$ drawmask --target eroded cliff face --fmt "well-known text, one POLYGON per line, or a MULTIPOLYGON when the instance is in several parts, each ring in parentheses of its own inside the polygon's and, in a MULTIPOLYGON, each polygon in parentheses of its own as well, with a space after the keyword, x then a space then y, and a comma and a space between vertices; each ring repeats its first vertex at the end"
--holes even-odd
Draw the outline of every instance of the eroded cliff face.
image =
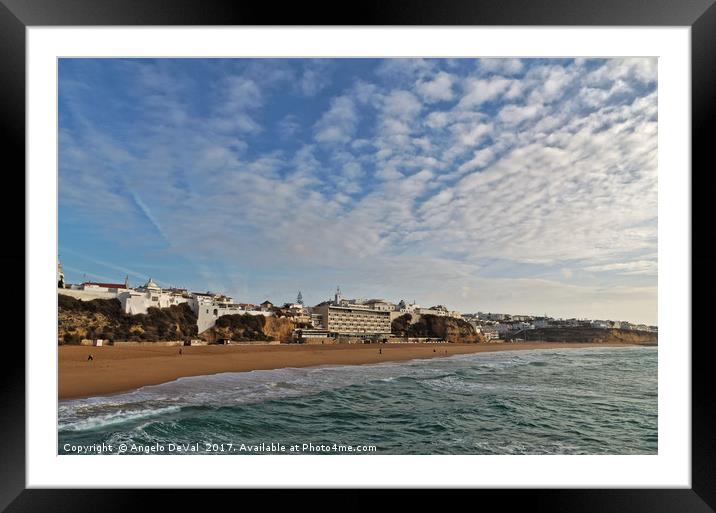
POLYGON ((77 344, 83 339, 108 339, 112 341, 154 341, 185 340, 195 337, 197 333, 196 316, 187 304, 173 305, 167 308, 149 308, 147 314, 128 315, 123 312, 118 299, 97 299, 90 301, 82 301, 72 297, 58 294, 58 343, 77 344))
POLYGON ((447 317, 429 316, 435 319, 431 321, 436 325, 432 329, 439 333, 443 333, 442 338, 451 343, 481 343, 485 342, 484 337, 476 332, 474 327, 465 320, 447 317))
POLYGON ((583 328, 575 327, 573 328, 540 328, 532 330, 528 330, 526 333, 522 332, 516 335, 519 338, 531 341, 564 342, 578 342, 595 343, 599 342, 610 343, 619 343, 645 345, 658 345, 658 333, 632 330, 589 328, 583 328))
POLYGON ((241 341, 273 341, 290 342, 295 323, 289 318, 267 317, 256 315, 242 314, 244 315, 226 315, 218 318, 214 327, 210 328, 199 336, 210 343, 215 343, 222 340, 241 341))
POLYGON ((481 343, 486 341, 482 335, 477 333, 472 325, 466 321, 450 317, 430 315, 421 315, 414 323, 412 314, 406 314, 393 320, 391 327, 393 335, 405 337, 419 337, 438 338, 443 339, 451 343, 481 343))
POLYGON ((267 317, 264 331, 271 339, 283 342, 291 342, 292 338, 293 330, 298 326, 292 319, 284 317, 267 317))

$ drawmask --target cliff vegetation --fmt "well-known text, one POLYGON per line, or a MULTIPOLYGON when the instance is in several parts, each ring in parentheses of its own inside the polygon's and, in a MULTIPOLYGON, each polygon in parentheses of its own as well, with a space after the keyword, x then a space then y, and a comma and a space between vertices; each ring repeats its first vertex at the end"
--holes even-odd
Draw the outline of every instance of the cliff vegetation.
POLYGON ((188 340, 197 336, 197 317, 187 304, 173 305, 167 308, 149 308, 146 314, 130 315, 123 313, 119 299, 99 299, 83 301, 69 296, 58 294, 58 343, 63 344, 79 344, 82 339, 104 339, 114 341, 155 341, 188 340))

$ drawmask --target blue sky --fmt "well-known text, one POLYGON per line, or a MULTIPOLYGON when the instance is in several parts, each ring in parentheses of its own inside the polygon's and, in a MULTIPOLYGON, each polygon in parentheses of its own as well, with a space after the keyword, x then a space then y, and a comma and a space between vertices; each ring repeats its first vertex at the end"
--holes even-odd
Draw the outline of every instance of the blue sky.
POLYGON ((229 293, 239 302, 291 301, 300 289, 308 305, 328 298, 339 284, 346 296, 414 300, 425 306, 440 304, 466 312, 486 311, 657 322, 657 115, 656 58, 622 59, 61 59, 59 66, 59 252, 68 282, 90 280, 144 282, 150 276, 161 285, 229 293))

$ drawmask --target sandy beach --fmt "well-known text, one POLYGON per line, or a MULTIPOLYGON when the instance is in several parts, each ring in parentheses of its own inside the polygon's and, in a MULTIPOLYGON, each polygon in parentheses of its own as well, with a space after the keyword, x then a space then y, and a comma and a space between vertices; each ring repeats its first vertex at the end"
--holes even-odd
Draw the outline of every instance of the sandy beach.
POLYGON ((604 343, 541 343, 444 344, 336 345, 244 345, 183 347, 181 356, 178 347, 111 347, 59 346, 59 400, 111 394, 175 380, 180 377, 232 372, 326 365, 354 365, 437 357, 483 352, 536 349, 606 347, 623 345, 604 343), (86 360, 90 353, 95 357, 93 361, 86 360))

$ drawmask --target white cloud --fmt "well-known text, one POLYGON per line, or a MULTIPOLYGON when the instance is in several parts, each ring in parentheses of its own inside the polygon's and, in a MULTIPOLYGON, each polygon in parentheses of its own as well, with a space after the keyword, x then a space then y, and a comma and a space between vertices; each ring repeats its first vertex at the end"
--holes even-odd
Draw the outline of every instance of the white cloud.
POLYGON ((223 82, 223 93, 221 105, 216 111, 215 115, 204 122, 209 130, 225 134, 239 132, 250 134, 259 132, 263 129, 251 116, 249 112, 254 111, 263 105, 263 96, 257 83, 250 79, 240 76, 229 76, 223 82))
POLYGON ((509 88, 512 82, 502 77, 496 77, 488 79, 483 79, 471 78, 464 81, 464 94, 458 105, 459 109, 471 109, 479 106, 486 102, 495 100, 509 88))
POLYGON ((408 91, 402 90, 393 90, 384 98, 383 115, 389 118, 395 118, 408 121, 414 119, 417 114, 421 111, 422 105, 415 95, 408 91))
POLYGON ((471 160, 466 162, 460 166, 459 171, 464 172, 484 167, 495 157, 495 152, 492 147, 487 147, 474 152, 474 156, 471 160))
POLYGON ((321 118, 314 127, 314 137, 317 142, 326 143, 348 143, 356 129, 358 122, 358 114, 356 110, 354 102, 349 98, 345 96, 332 99, 330 108, 321 118))
POLYGON ((227 78, 227 100, 223 107, 227 109, 239 111, 249 108, 256 108, 262 105, 262 95, 260 89, 254 81, 240 76, 236 76, 227 78))
POLYGON ((375 172, 375 177, 381 180, 397 180, 405 177, 404 175, 398 171, 393 167, 382 167, 375 172))
POLYGON ((474 146, 492 131, 492 124, 458 124, 453 126, 453 133, 460 144, 466 146, 474 146))
POLYGON ((328 71, 325 66, 319 65, 313 65, 305 69, 298 82, 298 85, 303 95, 311 97, 314 96, 326 87, 327 87, 330 82, 328 75, 328 71))
POLYGON ((415 80, 416 78, 428 76, 433 73, 435 66, 432 60, 409 58, 396 58, 394 59, 386 59, 381 62, 376 70, 376 74, 387 81, 394 83, 401 80, 415 80))
POLYGON ((285 137, 292 137, 301 132, 302 126, 297 116, 291 114, 286 116, 279 121, 277 126, 280 134, 285 137))
POLYGON ((649 260, 638 260, 640 261, 620 262, 601 265, 588 266, 583 269, 592 272, 616 272, 622 274, 643 274, 656 275, 658 271, 657 261, 649 260))
POLYGON ((425 119, 425 123, 429 128, 434 129, 439 129, 443 128, 449 124, 450 120, 450 114, 447 112, 442 112, 434 111, 429 114, 425 119))
POLYGON ((536 84, 528 100, 529 103, 549 103, 558 99, 564 94, 566 89, 573 81, 576 77, 576 73, 571 70, 571 69, 556 65, 549 66, 541 66, 531 69, 525 77, 529 80, 533 80, 536 84))
POLYGON ((376 155, 380 161, 392 160, 393 167, 400 167, 399 163, 394 160, 414 155, 413 140, 412 134, 419 124, 417 117, 423 108, 422 104, 414 94, 406 90, 393 90, 381 95, 381 101, 375 117, 375 134, 374 145, 378 150, 376 155))
POLYGON ((542 107, 538 105, 526 105, 522 106, 512 105, 507 105, 500 110, 497 117, 501 122, 513 125, 519 124, 538 115, 542 107))
POLYGON ((369 83, 359 79, 352 88, 351 93, 357 102, 362 105, 369 105, 373 107, 378 107, 382 97, 377 86, 374 84, 369 83))
POLYGON ((621 98, 628 100, 633 96, 633 89, 628 83, 621 79, 617 79, 611 83, 609 88, 584 87, 580 92, 580 97, 585 104, 591 108, 598 108, 603 105, 613 103, 621 98))
POLYGON ((349 162, 343 166, 343 172, 342 174, 346 177, 350 179, 356 179, 361 177, 365 174, 359 162, 352 161, 354 162, 349 162))
POLYGON ((447 101, 452 100, 454 96, 453 87, 455 77, 448 73, 441 71, 431 80, 421 80, 417 82, 416 89, 426 102, 447 101))
POLYGON ((443 156, 444 159, 451 162, 462 155, 469 150, 483 143, 488 136, 493 132, 494 125, 490 123, 472 122, 459 122, 450 126, 450 130, 452 136, 451 146, 447 148, 443 156))
POLYGON ((211 129, 226 134, 237 132, 250 133, 255 133, 261 131, 261 127, 249 114, 238 112, 240 113, 228 114, 223 117, 219 117, 209 121, 207 126, 211 129))
POLYGON ((601 66, 587 74, 584 80, 585 86, 609 88, 616 79, 623 79, 644 84, 655 83, 657 79, 658 59, 654 58, 621 58, 609 59, 601 66))
POLYGON ((508 76, 520 74, 524 68, 522 61, 519 59, 495 58, 484 58, 479 60, 479 69, 495 74, 508 75, 508 76))

